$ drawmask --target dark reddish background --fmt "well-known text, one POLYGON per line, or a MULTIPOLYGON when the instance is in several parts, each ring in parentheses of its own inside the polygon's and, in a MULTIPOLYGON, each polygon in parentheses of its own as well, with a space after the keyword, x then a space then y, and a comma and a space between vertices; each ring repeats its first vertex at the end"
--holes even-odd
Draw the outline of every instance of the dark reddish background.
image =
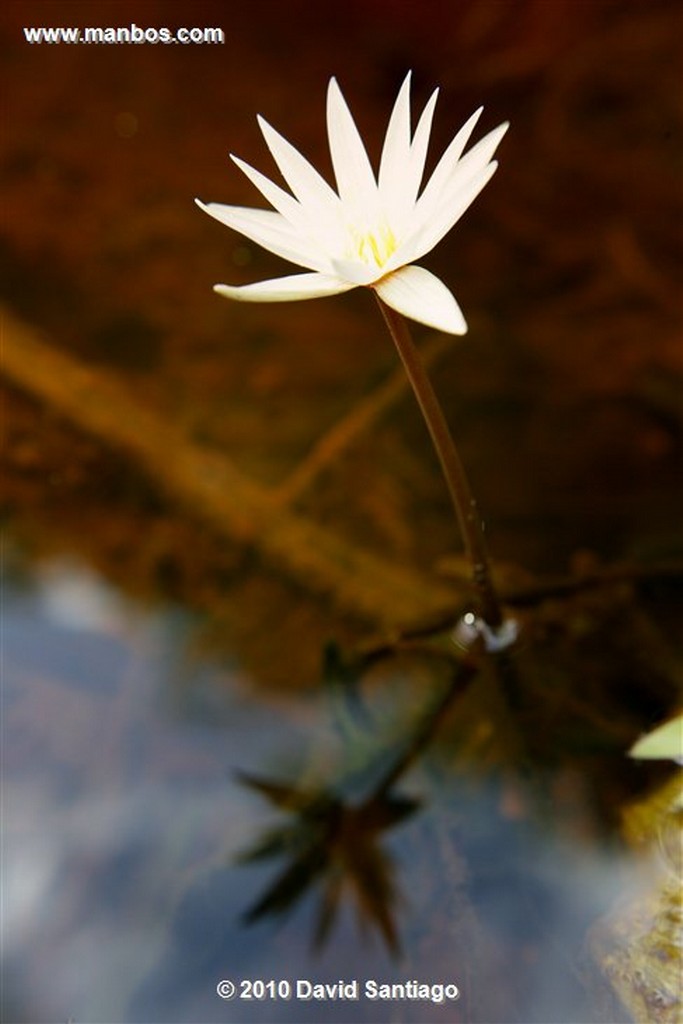
MULTIPOLYGON (((394 367, 394 355, 365 293, 278 307, 236 306, 211 294, 214 281, 245 282, 288 272, 291 268, 201 215, 192 197, 259 206, 261 199, 227 158, 229 150, 275 174, 254 117, 260 111, 327 173, 323 94, 330 74, 337 75, 375 159, 391 105, 407 68, 413 68, 416 109, 440 85, 431 161, 477 105, 485 104, 480 133, 509 118, 497 176, 445 241, 424 261, 451 285, 470 322, 470 333, 439 366, 438 382, 489 521, 496 554, 526 564, 562 566, 574 550, 589 546, 606 558, 670 542, 677 529, 682 352, 676 274, 680 261, 681 164, 680 11, 676 3, 531 0, 524 2, 357 2, 143 3, 9 3, 1 17, 5 110, 0 169, 5 205, 0 254, 5 296, 14 309, 77 357, 126 376, 129 388, 194 433, 216 442, 249 474, 268 484, 279 481, 323 431, 394 367), (29 46, 20 31, 24 25, 129 26, 220 26, 226 43, 218 46, 29 46)), ((387 451, 360 453, 308 499, 309 511, 422 564, 452 549, 453 537, 446 498, 421 425, 408 402, 398 413, 403 440, 387 439, 387 451), (427 529, 415 526, 415 495, 427 529)))

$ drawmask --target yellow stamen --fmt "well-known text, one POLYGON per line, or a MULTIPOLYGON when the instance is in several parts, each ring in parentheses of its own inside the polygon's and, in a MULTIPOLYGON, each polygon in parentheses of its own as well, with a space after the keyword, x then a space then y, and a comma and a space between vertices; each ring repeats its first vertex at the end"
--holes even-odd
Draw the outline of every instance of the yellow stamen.
POLYGON ((392 230, 386 225, 373 232, 369 232, 363 235, 356 235, 354 239, 355 245, 354 255, 364 263, 369 264, 374 263, 378 267, 383 267, 398 246, 392 230))

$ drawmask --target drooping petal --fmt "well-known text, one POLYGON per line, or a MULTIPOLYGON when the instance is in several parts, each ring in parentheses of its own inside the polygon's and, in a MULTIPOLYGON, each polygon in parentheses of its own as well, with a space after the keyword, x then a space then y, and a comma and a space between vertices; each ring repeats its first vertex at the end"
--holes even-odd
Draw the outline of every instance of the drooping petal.
POLYGON ((352 116, 335 78, 331 78, 327 96, 327 118, 329 147, 339 194, 346 211, 354 211, 363 216, 370 216, 376 210, 377 200, 377 183, 366 150, 352 116))
POLYGON ((313 273, 307 274, 293 275, 242 286, 232 286, 224 284, 214 285, 214 291, 222 296, 235 300, 247 302, 284 302, 310 299, 338 294, 352 289, 356 286, 331 275, 313 273))
POLYGON ((459 335, 466 333, 467 325, 462 313, 452 293, 440 279, 422 267, 412 265, 406 266, 383 278, 372 286, 381 300, 397 311, 412 319, 444 332, 459 335))
POLYGON ((322 257, 303 241, 300 236, 280 214, 272 211, 230 206, 216 203, 205 204, 197 199, 196 204, 211 216, 264 248, 288 261, 313 270, 325 271, 330 269, 329 260, 322 257))

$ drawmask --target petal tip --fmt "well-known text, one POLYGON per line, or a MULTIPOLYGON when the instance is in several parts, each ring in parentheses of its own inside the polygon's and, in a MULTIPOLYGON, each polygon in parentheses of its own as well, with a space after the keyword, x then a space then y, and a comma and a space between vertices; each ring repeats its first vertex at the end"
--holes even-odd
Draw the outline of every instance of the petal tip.
POLYGON ((256 117, 257 123, 263 135, 266 136, 269 131, 275 131, 263 115, 257 113, 256 117))

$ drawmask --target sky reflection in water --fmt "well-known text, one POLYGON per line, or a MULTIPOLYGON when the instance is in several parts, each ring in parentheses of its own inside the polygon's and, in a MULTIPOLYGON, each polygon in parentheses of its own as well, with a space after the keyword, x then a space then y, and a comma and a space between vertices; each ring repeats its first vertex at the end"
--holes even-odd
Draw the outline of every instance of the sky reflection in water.
POLYGON ((59 562, 42 568, 31 591, 7 591, 5 613, 5 962, 10 1019, 91 1021, 321 1021, 375 1021, 506 1020, 568 1020, 586 1012, 577 959, 586 930, 626 888, 638 889, 641 868, 574 836, 548 838, 537 825, 506 823, 500 815, 500 793, 471 777, 438 781, 419 763, 394 792, 423 801, 422 807, 376 840, 394 868, 399 899, 394 912, 402 953, 393 959, 376 933, 360 941, 358 924, 347 897, 325 948, 310 950, 321 887, 313 884, 281 926, 264 919, 247 928, 240 920, 282 869, 282 863, 239 865, 234 860, 283 816, 238 780, 237 771, 290 782, 305 747, 325 743, 325 708, 320 701, 258 694, 235 666, 195 662, 187 655, 188 623, 180 612, 163 615, 130 605, 87 570, 59 562), (214 988, 222 977, 421 980, 455 982, 463 992, 459 1004, 326 1003, 220 1002, 214 988))

